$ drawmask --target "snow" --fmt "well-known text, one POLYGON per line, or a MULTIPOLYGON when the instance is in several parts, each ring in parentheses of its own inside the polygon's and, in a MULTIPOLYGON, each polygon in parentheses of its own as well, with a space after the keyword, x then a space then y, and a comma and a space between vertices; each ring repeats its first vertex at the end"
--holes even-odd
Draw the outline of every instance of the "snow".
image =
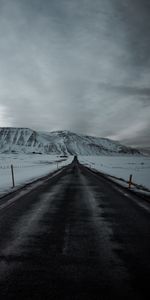
MULTIPOLYGON (((73 157, 64 158, 57 155, 37 154, 0 154, 0 196, 7 192, 12 191, 12 184, 11 171, 10 167, 12 163, 14 167, 15 183, 17 188, 36 179, 51 173, 57 169, 57 161, 58 163, 58 169, 72 162, 73 157)), ((84 164, 91 168, 99 171, 109 176, 114 176, 113 180, 115 180, 123 185, 127 186, 127 182, 131 173, 133 176, 133 182, 138 185, 150 190, 150 157, 138 156, 78 156, 79 161, 84 164)))
POLYGON ((99 171, 107 175, 116 177, 117 182, 118 182, 124 185, 129 179, 130 174, 134 175, 133 176, 133 182, 138 185, 150 190, 150 157, 138 156, 84 156, 79 156, 79 161, 84 164, 91 168, 99 171), (120 182, 125 179, 125 182, 120 182))
POLYGON ((27 183, 31 182, 56 170, 72 162, 73 158, 73 157, 64 158, 60 158, 60 156, 52 155, 39 155, 29 154, 31 155, 23 154, 0 154, 0 196, 12 190, 11 164, 13 164, 14 169, 15 183, 16 187, 19 187, 27 183))
POLYGON ((82 135, 67 131, 45 132, 40 132, 31 130, 33 129, 23 128, 0 128, 0 153, 26 153, 31 154, 35 152, 38 153, 42 153, 54 155, 59 155, 63 154, 70 155, 120 155, 133 154, 140 155, 139 151, 124 146, 115 141, 103 138, 82 135))

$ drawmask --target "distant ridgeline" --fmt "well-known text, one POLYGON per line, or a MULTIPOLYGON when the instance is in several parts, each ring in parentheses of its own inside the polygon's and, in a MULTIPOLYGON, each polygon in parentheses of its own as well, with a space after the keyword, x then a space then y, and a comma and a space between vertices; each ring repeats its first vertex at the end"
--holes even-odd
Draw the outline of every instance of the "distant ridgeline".
POLYGON ((103 138, 88 136, 81 135, 67 131, 44 132, 40 132, 36 131, 26 128, 4 128, 0 128, 0 153, 23 153, 44 154, 67 155, 116 155, 121 154, 139 155, 140 151, 120 144, 118 142, 103 138))

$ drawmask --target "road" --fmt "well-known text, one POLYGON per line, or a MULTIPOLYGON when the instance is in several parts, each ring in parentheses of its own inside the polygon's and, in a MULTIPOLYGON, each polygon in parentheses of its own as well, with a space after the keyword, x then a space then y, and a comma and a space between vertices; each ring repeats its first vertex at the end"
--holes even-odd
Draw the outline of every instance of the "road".
POLYGON ((131 195, 99 175, 94 174, 85 167, 79 164, 75 159, 72 164, 57 175, 44 181, 35 188, 9 196, 2 200, 0 206, 0 299, 65 299, 69 300, 86 299, 96 300, 107 299, 149 299, 150 270, 150 205, 137 197, 131 195))

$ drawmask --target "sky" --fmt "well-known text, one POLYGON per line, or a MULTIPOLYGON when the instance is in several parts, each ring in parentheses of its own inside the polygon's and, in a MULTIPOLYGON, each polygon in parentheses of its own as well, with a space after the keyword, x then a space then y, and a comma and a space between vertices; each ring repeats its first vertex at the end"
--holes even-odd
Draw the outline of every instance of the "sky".
POLYGON ((79 133, 114 139, 131 146, 144 147, 150 146, 150 33, 150 0, 32 0, 0 0, 0 126, 27 127, 37 130, 47 131, 60 130, 69 130, 79 133))

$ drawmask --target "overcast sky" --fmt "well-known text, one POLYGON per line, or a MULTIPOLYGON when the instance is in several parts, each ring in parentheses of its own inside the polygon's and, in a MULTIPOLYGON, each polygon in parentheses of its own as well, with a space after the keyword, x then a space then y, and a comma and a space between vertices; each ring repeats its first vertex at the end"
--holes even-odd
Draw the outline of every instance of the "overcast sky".
POLYGON ((60 129, 72 130, 76 132, 111 138, 133 146, 150 146, 149 138, 150 126, 150 0, 144 0, 8 0, 0 0, 0 126, 29 127, 33 129, 50 131, 60 129))

